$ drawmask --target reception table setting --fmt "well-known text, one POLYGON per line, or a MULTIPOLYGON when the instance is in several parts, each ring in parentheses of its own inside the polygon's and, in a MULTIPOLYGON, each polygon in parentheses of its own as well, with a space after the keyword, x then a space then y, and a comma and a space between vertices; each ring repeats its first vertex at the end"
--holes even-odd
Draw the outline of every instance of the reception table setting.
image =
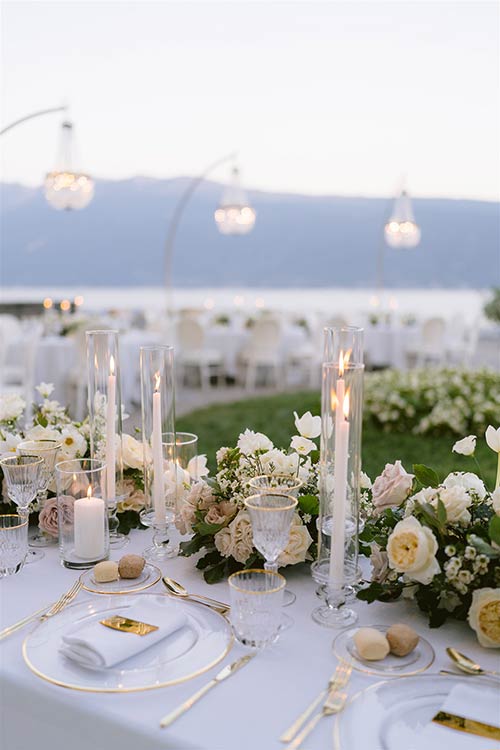
POLYGON ((196 435, 175 429, 175 348, 150 342, 139 349, 141 430, 130 436, 123 430, 121 336, 114 330, 86 331, 87 412, 83 421, 74 421, 45 382, 38 386, 39 401, 24 420, 26 404, 16 393, 0 396, 0 466, 3 476, 0 522, 0 595, 1 741, 5 749, 116 747, 123 749, 224 750, 258 748, 364 750, 443 748, 489 750, 500 745, 500 427, 488 426, 484 436, 467 435, 455 443, 453 451, 474 461, 476 441, 484 439, 499 464, 495 486, 488 488, 478 472, 453 472, 443 478, 416 457, 410 473, 397 460, 372 481, 362 470, 362 434, 364 362, 363 329, 345 326, 324 329, 320 415, 294 413, 289 446, 277 447, 266 435, 246 427, 234 445, 223 446, 208 461, 196 435))

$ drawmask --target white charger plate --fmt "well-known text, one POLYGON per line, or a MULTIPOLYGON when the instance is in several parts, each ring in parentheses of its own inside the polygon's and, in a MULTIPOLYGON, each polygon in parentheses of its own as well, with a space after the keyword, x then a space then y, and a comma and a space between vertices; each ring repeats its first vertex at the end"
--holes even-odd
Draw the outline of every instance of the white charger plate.
POLYGON ((223 616, 203 605, 181 600, 173 600, 166 595, 156 594, 139 594, 132 596, 95 598, 66 607, 61 613, 41 623, 23 642, 23 657, 28 667, 38 676, 48 682, 76 690, 95 692, 127 692, 145 690, 171 685, 189 680, 210 669, 227 655, 233 645, 233 636, 230 624, 223 616), (141 601, 159 603, 165 607, 165 612, 180 610, 186 615, 187 623, 185 627, 149 647, 142 652, 111 668, 86 668, 59 653, 63 636, 95 621, 117 614, 127 617, 127 609, 141 601))
MULTIPOLYGON (((383 681, 369 687, 351 697, 344 709, 336 717, 334 728, 334 750, 403 750, 420 748, 418 735, 440 709, 449 693, 456 685, 466 683, 484 690, 494 691, 498 695, 498 683, 483 677, 474 677, 433 674, 426 674, 383 681)), ((485 749, 495 744, 484 739, 485 749)), ((450 748, 453 747, 453 732, 450 731, 450 748)))
POLYGON ((86 571, 80 576, 83 589, 91 593, 107 595, 113 595, 130 594, 144 590, 153 586, 162 578, 162 572, 158 567, 147 562, 138 578, 131 579, 119 578, 117 580, 108 582, 100 582, 96 581, 93 568, 86 571))

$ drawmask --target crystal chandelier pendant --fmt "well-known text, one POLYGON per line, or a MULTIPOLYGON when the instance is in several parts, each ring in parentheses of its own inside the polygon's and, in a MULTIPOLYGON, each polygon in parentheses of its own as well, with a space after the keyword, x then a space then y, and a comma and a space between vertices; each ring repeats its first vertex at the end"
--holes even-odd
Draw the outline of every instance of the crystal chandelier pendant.
POLYGON ((94 192, 94 183, 90 176, 84 173, 72 169, 74 144, 73 133, 73 124, 65 120, 62 124, 62 132, 58 163, 58 168, 47 174, 45 180, 45 196, 49 204, 57 210, 75 210, 85 208, 93 198, 94 192))
POLYGON ((398 249, 410 249, 415 247, 419 244, 421 237, 421 231, 415 220, 411 203, 410 198, 407 192, 403 190, 400 195, 396 198, 390 218, 384 228, 384 233, 386 242, 390 247, 398 249))
POLYGON ((243 235, 248 233, 253 229, 256 218, 256 211, 250 205, 245 191, 241 188, 238 169, 235 166, 232 171, 231 181, 224 191, 221 202, 214 215, 216 224, 221 234, 230 235, 243 235))

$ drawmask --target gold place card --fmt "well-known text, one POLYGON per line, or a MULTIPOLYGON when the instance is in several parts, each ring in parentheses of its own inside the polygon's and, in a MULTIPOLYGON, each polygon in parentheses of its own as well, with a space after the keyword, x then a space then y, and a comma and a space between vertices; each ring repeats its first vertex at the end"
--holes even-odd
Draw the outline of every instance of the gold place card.
POLYGON ((100 621, 100 624, 115 630, 136 634, 140 636, 144 636, 154 631, 158 630, 158 626, 148 624, 118 615, 115 615, 111 617, 100 621))

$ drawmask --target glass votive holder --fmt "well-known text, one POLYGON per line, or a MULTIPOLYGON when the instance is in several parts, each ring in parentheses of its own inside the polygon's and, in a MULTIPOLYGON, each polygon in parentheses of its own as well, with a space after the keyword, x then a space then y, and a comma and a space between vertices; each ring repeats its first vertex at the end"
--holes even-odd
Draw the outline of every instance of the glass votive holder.
POLYGON ((108 517, 106 505, 106 468, 104 463, 95 459, 72 459, 56 464, 57 504, 60 555, 62 564, 66 567, 74 569, 86 569, 107 558, 109 553, 109 538, 108 517))
POLYGON ((282 626, 282 614, 283 596, 286 580, 281 574, 259 569, 250 569, 237 572, 231 575, 228 580, 230 591, 230 619, 236 639, 243 645, 259 649, 271 644, 277 639, 282 626))
POLYGON ((272 490, 276 494, 286 494, 296 498, 300 489, 304 483, 294 475, 284 474, 265 474, 251 478, 248 482, 249 487, 257 494, 260 492, 272 490))
POLYGON ((28 514, 8 514, 6 515, 0 515, 0 578, 14 574, 20 571, 24 564, 28 550, 28 514))

